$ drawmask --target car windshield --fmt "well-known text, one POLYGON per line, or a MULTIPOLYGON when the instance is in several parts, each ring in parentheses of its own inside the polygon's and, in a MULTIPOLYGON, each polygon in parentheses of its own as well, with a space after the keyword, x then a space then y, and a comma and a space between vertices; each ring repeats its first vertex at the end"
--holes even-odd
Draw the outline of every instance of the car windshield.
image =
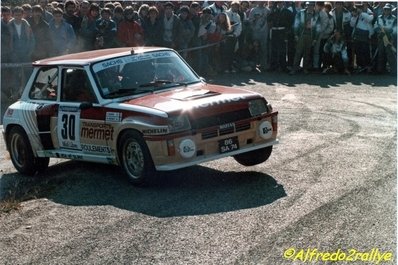
POLYGON ((152 93, 173 87, 195 83, 201 81, 198 77, 176 53, 172 51, 158 51, 154 52, 133 54, 128 56, 115 58, 98 63, 93 65, 94 75, 101 94, 105 98, 115 98, 139 94, 148 92, 152 93))

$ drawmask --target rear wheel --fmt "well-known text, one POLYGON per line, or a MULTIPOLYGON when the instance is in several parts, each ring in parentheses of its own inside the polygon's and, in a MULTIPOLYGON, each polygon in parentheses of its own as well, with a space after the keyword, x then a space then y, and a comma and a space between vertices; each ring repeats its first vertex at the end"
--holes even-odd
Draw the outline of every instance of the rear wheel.
POLYGON ((272 147, 274 146, 270 146, 264 148, 255 150, 245 153, 240 154, 233 156, 236 161, 242 165, 247 166, 251 166, 259 164, 265 162, 270 156, 272 152, 272 147))
POLYGON ((43 158, 35 157, 33 153, 31 145, 25 132, 21 127, 16 126, 11 129, 9 133, 7 144, 9 149, 11 160, 14 166, 20 173, 28 175, 33 175, 37 172, 41 172, 45 170, 48 166, 49 162, 49 158, 43 158))
POLYGON ((138 132, 134 131, 127 131, 122 135, 120 139, 119 150, 119 160, 128 178, 132 183, 137 185, 145 183, 148 183, 155 173, 153 162, 147 146, 143 138, 138 132))

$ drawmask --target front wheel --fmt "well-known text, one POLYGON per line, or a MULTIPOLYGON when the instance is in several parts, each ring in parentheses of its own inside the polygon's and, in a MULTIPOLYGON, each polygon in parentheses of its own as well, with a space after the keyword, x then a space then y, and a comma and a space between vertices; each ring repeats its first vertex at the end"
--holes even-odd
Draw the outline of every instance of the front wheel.
POLYGON ((128 179, 134 184, 139 185, 139 184, 148 183, 153 176, 155 171, 152 159, 147 146, 143 138, 138 132, 134 131, 127 131, 122 135, 120 139, 119 150, 119 160, 123 169, 127 175, 128 179))
POLYGON ((240 154, 233 156, 236 161, 242 165, 247 166, 252 166, 265 162, 270 156, 272 152, 272 147, 274 146, 270 146, 268 147, 267 147, 255 150, 245 153, 240 154))
POLYGON ((43 158, 35 157, 33 153, 31 145, 25 132, 21 127, 14 127, 10 130, 7 142, 9 149, 11 160, 15 168, 21 173, 27 175, 33 175, 37 172, 41 172, 45 170, 48 166, 49 162, 49 158, 43 158))

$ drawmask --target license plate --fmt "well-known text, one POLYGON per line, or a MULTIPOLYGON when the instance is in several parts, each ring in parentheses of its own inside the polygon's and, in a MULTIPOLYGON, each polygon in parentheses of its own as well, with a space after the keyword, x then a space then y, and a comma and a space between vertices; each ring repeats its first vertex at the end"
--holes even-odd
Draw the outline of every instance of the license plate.
POLYGON ((226 153, 234 151, 239 149, 239 143, 237 135, 236 137, 233 137, 225 139, 219 141, 219 152, 222 153, 226 153))

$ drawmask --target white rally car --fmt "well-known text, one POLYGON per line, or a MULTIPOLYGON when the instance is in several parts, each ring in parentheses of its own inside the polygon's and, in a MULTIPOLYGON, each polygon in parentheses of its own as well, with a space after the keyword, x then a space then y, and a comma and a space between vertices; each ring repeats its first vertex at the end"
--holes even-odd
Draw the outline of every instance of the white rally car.
POLYGON ((264 162, 268 159, 272 151, 272 146, 277 143, 277 113, 261 95, 246 90, 207 84, 200 78, 194 72, 176 52, 169 48, 126 48, 106 49, 73 54, 33 62, 33 71, 20 100, 9 107, 4 116, 3 134, 14 166, 21 173, 31 175, 46 169, 51 157, 81 160, 120 165, 133 183, 139 184, 148 180, 156 170, 161 171, 177 169, 232 155, 242 165, 249 166, 264 162))

